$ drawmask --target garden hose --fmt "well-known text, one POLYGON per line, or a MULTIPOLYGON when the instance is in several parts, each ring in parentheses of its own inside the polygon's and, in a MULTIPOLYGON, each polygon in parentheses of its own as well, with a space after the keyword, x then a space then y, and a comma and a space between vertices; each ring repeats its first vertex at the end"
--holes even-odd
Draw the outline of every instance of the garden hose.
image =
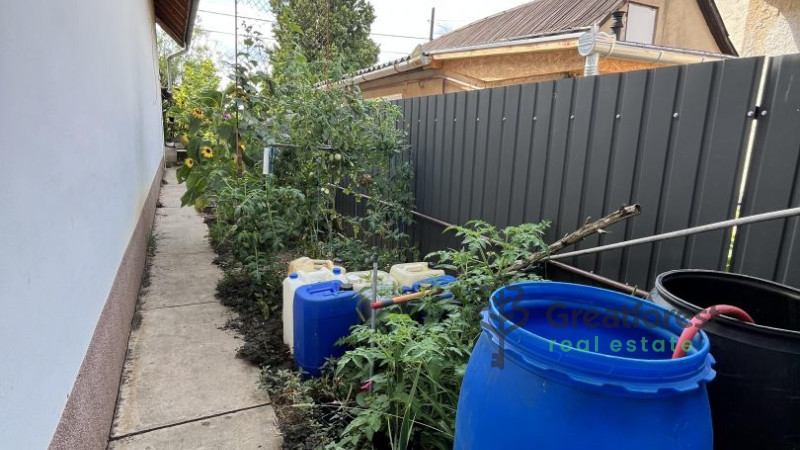
POLYGON ((684 350, 684 342, 690 342, 705 324, 712 319, 720 315, 726 315, 750 323, 755 323, 752 317, 745 311, 737 307, 730 305, 721 304, 712 306, 701 311, 692 318, 690 324, 686 326, 680 336, 672 357, 672 359, 680 358, 686 355, 686 350, 684 350))

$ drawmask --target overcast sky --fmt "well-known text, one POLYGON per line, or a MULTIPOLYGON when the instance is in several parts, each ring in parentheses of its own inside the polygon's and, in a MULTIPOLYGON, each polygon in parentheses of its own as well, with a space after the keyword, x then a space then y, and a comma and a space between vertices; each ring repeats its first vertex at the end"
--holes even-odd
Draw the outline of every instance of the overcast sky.
MULTIPOLYGON (((380 47, 379 62, 390 61, 409 54, 417 45, 426 42, 429 33, 431 8, 436 7, 434 33, 435 37, 484 17, 524 3, 527 0, 495 0, 491 1, 463 0, 373 0, 371 2, 375 9, 376 17, 372 27, 372 38, 380 47), (405 37, 392 37, 384 35, 407 36, 405 37)), ((205 38, 209 46, 219 54, 218 59, 229 59, 233 57, 234 29, 234 0, 200 0, 197 27, 206 31, 205 38)), ((252 19, 242 19, 260 30, 267 36, 271 37, 271 22, 275 17, 267 10, 268 0, 238 0, 238 15, 252 19)))

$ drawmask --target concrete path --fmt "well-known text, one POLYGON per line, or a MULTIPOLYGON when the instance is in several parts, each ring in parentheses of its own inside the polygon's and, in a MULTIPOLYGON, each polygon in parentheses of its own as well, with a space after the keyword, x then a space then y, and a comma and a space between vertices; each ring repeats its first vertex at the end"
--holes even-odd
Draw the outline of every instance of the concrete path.
POLYGON ((132 332, 109 445, 110 449, 278 449, 281 443, 274 412, 267 395, 257 387, 258 369, 234 356, 241 343, 231 332, 220 329, 233 313, 214 298, 216 283, 222 273, 212 262, 215 256, 206 239, 207 226, 192 208, 180 208, 180 197, 186 189, 177 183, 174 169, 167 169, 165 176, 168 184, 162 186, 160 201, 164 207, 157 209, 154 228, 157 240, 157 249, 151 265, 150 286, 142 290, 138 307, 141 318, 132 332))

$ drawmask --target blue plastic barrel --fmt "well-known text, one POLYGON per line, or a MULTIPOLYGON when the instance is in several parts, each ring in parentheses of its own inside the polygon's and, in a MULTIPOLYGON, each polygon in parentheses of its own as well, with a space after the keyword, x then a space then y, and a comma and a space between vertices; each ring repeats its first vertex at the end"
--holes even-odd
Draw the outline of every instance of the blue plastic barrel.
POLYGON ((470 358, 463 381, 457 410, 455 449, 635 449, 660 450, 693 449, 712 450, 713 442, 710 408, 705 385, 714 378, 708 340, 704 332, 697 333, 687 357, 671 360, 672 347, 685 324, 682 318, 654 304, 608 290, 566 283, 526 282, 501 288, 492 295, 490 309, 482 314, 483 331, 470 358))
POLYGON ((294 349, 295 365, 312 376, 318 376, 327 358, 331 357, 338 358, 344 353, 345 349, 334 344, 341 338, 349 335, 351 326, 358 324, 360 320, 357 312, 358 294, 350 288, 342 290, 342 283, 338 280, 334 280, 302 286, 296 290, 294 300, 294 349))

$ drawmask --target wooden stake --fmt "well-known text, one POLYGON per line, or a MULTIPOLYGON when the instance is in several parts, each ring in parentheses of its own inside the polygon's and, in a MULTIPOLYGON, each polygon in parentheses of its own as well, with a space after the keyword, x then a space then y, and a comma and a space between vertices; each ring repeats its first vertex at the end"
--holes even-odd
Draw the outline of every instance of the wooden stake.
POLYGON ((605 232, 605 228, 619 222, 638 215, 642 212, 639 204, 634 205, 624 206, 602 218, 595 221, 586 223, 580 228, 566 235, 562 238, 550 245, 546 250, 535 253, 531 258, 517 263, 508 270, 513 272, 522 270, 546 258, 550 255, 558 252, 568 246, 576 244, 592 234, 605 232))

